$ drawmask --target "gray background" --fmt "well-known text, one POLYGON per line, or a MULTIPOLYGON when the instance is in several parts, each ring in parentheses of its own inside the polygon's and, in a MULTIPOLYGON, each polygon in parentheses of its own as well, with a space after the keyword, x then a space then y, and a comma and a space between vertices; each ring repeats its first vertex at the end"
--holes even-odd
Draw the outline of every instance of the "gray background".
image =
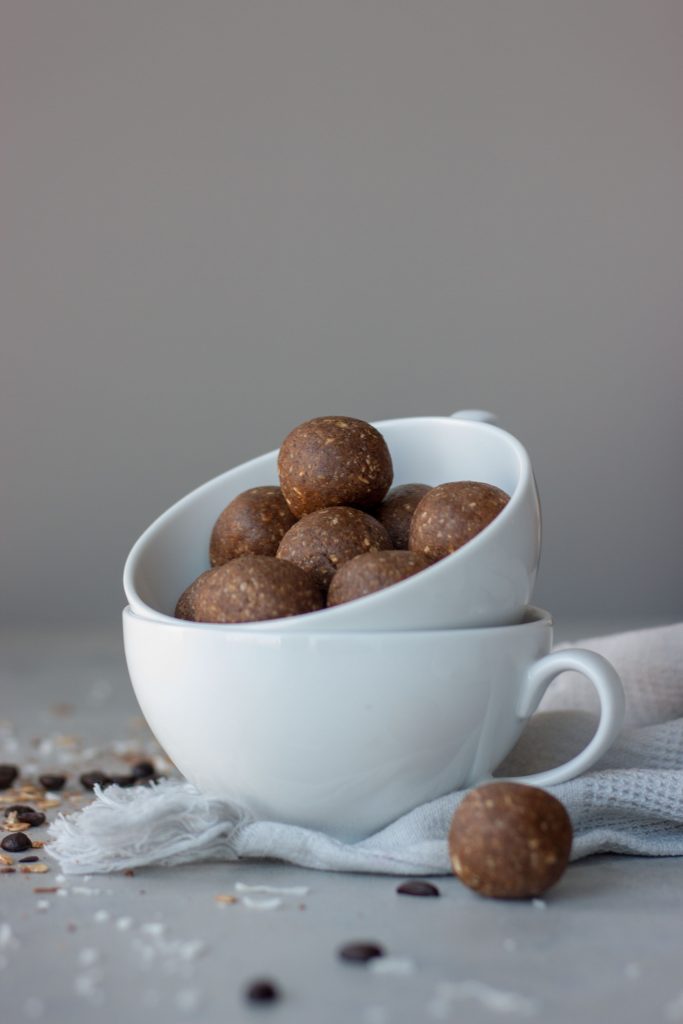
POLYGON ((243 459, 271 448, 301 419, 334 411, 374 419, 482 406, 491 409, 531 450, 545 511, 544 555, 537 599, 563 618, 671 619, 681 615, 681 372, 683 368, 683 5, 678 0, 462 1, 351 0, 121 0, 107 4, 82 0, 0 3, 0 304, 2 323, 0 458, 3 624, 115 623, 123 600, 119 577, 127 549, 150 520, 188 490, 243 459))

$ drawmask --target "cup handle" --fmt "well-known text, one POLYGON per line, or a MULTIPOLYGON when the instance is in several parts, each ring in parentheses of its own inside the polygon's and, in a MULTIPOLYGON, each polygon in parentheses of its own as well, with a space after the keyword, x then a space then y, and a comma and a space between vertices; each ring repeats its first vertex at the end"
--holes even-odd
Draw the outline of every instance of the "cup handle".
POLYGON ((588 745, 578 754, 563 764, 548 770, 505 780, 541 786, 550 786, 570 780, 590 768, 609 748, 621 730, 625 712, 625 696, 621 681, 613 666, 598 653, 574 648, 551 653, 533 664, 527 673, 517 709, 518 717, 526 720, 532 715, 551 682, 563 671, 576 671, 583 675, 595 686, 600 702, 600 717, 596 731, 588 745))
POLYGON ((494 424, 497 422, 497 417, 494 413, 481 409, 462 409, 453 413, 450 418, 454 418, 494 424))

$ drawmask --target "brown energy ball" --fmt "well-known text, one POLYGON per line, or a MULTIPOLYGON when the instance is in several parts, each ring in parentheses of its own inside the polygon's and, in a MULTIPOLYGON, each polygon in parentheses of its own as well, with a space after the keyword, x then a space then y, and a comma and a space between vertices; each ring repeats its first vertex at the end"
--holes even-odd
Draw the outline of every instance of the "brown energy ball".
POLYGON ((450 483, 445 483, 431 489, 420 501, 415 511, 410 529, 409 550, 418 551, 436 560, 440 559, 457 550, 492 522, 509 501, 509 496, 503 491, 491 484, 473 481, 462 481, 450 483))
POLYGON ((233 558, 247 554, 274 555, 283 536, 296 520, 289 508, 278 486, 258 486, 241 493, 228 504, 217 519, 211 535, 209 555, 211 566, 221 565, 233 558))
POLYGON ((401 485, 390 490, 383 502, 373 513, 386 529, 396 549, 408 549, 410 527, 415 510, 422 497, 431 489, 428 485, 414 483, 401 485))
POLYGON ((277 461, 281 488, 289 507, 297 517, 331 506, 351 506, 369 509, 381 502, 392 482, 393 470, 391 457, 383 436, 367 422, 349 417, 330 416, 312 419, 301 424, 289 433, 282 443, 277 461))
POLYGON ((324 596, 313 576, 297 566, 270 556, 244 555, 216 568, 198 585, 194 600, 196 622, 240 623, 292 616, 318 610, 324 606, 324 596))
POLYGON ((331 507, 314 512, 304 517, 291 528, 282 540, 277 553, 277 558, 291 562, 312 573, 325 591, 338 567, 358 555, 366 552, 391 549, 391 541, 384 527, 371 516, 355 508, 343 507, 331 507))
POLYGON ((179 598, 176 605, 174 614, 177 618, 190 621, 195 621, 196 605, 196 595, 204 579, 212 574, 213 569, 208 569, 201 573, 183 592, 179 598))
POLYGON ((428 557, 418 553, 404 550, 380 550, 358 555, 343 565, 334 575, 330 584, 327 602, 328 606, 338 605, 370 594, 399 582, 429 567, 432 563, 428 557))
POLYGON ((453 816, 449 834, 449 852, 453 870, 463 883, 483 896, 512 899, 539 896, 559 880, 568 863, 572 840, 571 822, 563 804, 549 793, 536 787, 508 782, 495 782, 481 786, 467 794, 453 816))

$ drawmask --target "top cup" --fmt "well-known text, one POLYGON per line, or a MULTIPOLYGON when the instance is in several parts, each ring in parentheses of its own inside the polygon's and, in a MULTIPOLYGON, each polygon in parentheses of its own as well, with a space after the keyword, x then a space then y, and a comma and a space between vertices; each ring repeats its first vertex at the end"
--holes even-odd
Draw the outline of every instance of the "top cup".
MULTIPOLYGON (((520 623, 533 591, 540 553, 541 528, 539 502, 529 456, 516 438, 472 412, 446 417, 412 417, 374 423, 387 442, 394 463, 394 485, 417 482, 433 485, 460 480, 475 480, 492 484, 509 494, 511 499, 493 521, 470 541, 429 568, 393 586, 361 598, 312 613, 239 625, 217 624, 213 629, 267 632, 319 632, 466 628, 520 623)), ((133 611, 142 617, 163 620, 172 619, 178 595, 208 566, 208 540, 215 520, 226 505, 241 492, 257 486, 277 484, 277 450, 238 466, 201 486, 166 511, 141 536, 131 550, 124 567, 124 592, 133 611)))

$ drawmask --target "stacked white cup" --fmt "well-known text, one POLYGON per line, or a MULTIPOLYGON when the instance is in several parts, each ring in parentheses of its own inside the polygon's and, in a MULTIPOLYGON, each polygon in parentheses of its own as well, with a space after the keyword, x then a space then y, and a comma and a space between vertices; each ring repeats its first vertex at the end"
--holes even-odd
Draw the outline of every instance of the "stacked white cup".
POLYGON ((597 731, 587 747, 569 762, 524 780, 545 786, 572 778, 595 763, 617 735, 623 719, 623 690, 614 669, 599 656, 575 649, 552 654, 552 621, 547 612, 529 607, 540 556, 541 516, 529 455, 517 439, 493 424, 491 414, 469 409, 449 417, 415 417, 375 423, 391 450, 395 483, 477 480, 496 485, 511 497, 494 521, 456 552, 400 583, 357 600, 305 615, 239 625, 186 622, 172 617, 179 592, 206 567, 206 540, 219 513, 237 494, 256 486, 277 483, 277 450, 232 469, 189 494, 154 522, 133 546, 123 573, 128 606, 124 612, 124 638, 129 671, 141 708, 156 736, 180 771, 202 791, 239 803, 254 816, 304 825, 350 840, 366 836, 425 801, 488 779, 515 743, 552 679, 567 668, 581 672, 594 682, 602 709, 597 731))

